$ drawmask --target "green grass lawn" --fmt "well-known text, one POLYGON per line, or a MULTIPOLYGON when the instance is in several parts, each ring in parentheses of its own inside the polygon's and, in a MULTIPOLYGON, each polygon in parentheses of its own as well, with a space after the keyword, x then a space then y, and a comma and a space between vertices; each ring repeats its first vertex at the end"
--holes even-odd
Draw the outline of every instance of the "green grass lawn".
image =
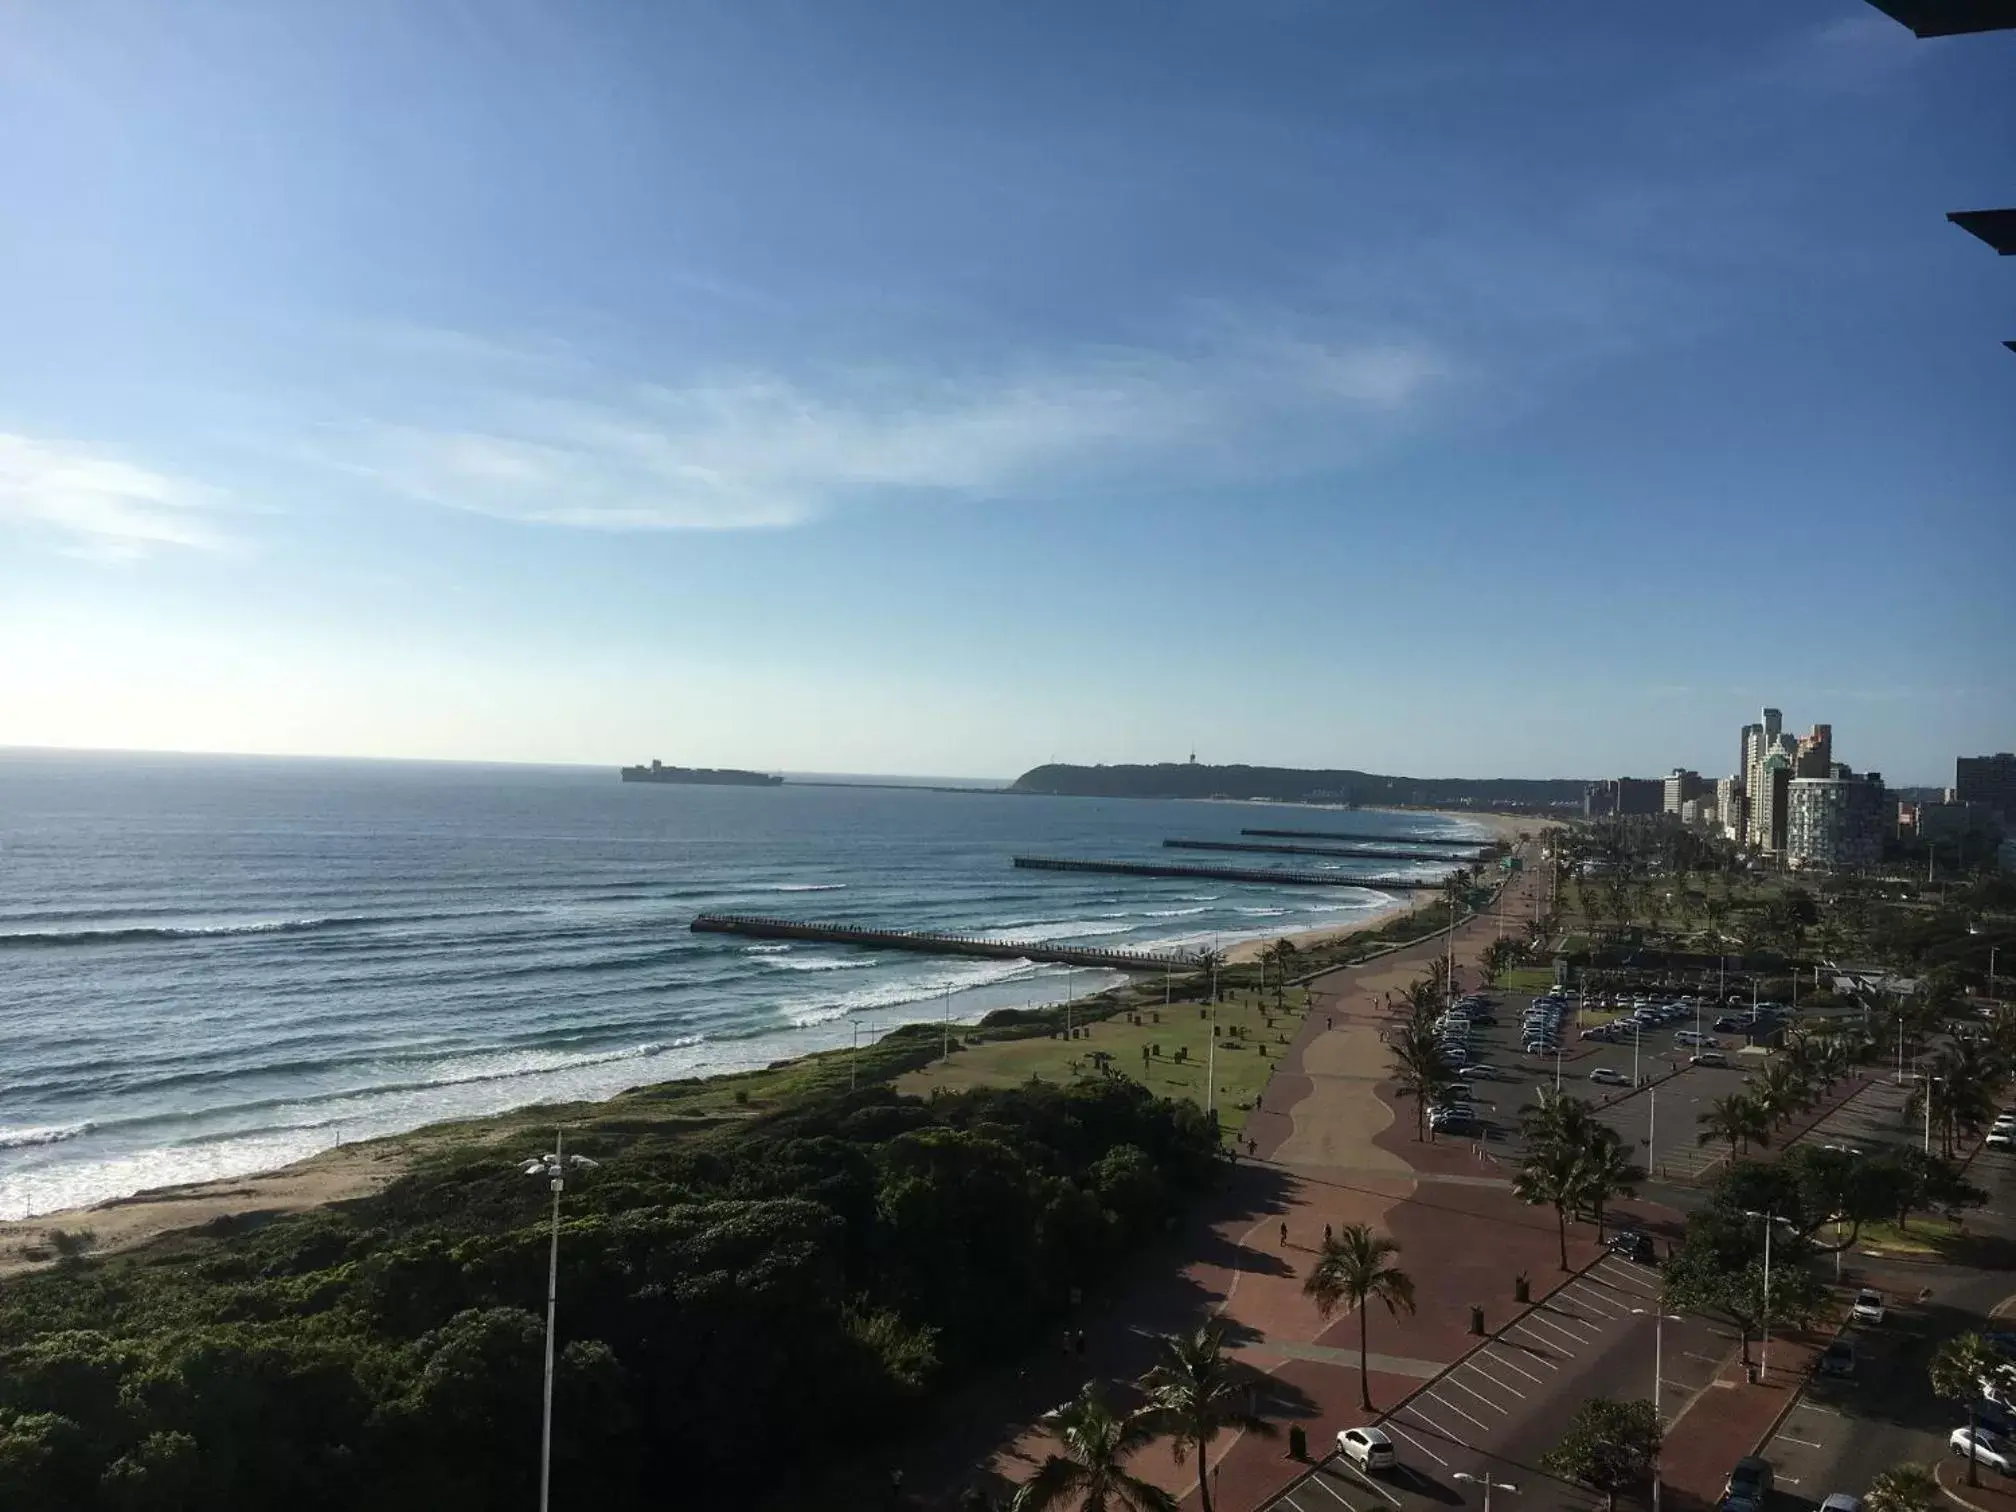
POLYGON ((1539 993, 1544 992, 1556 983, 1553 969, 1544 967, 1515 967, 1501 972, 1494 985, 1504 990, 1522 992, 1539 993))
POLYGON ((1965 1237, 1958 1222, 1930 1216, 1914 1216, 1905 1230, 1890 1222, 1864 1223, 1859 1236, 1857 1248, 1901 1256, 1942 1257, 1965 1237))
MULTIPOLYGON (((985 1041, 896 1079, 897 1091, 926 1096, 932 1089, 1019 1085, 1034 1078, 1059 1084, 1098 1075, 1091 1055, 1097 1050, 1113 1057, 1113 1069, 1160 1095, 1203 1103, 1211 1023, 1195 1002, 1143 1009, 1139 1026, 1122 1015, 1085 1026, 1081 1036, 1070 1041, 1045 1037, 985 1041), (1144 1060, 1143 1050, 1151 1045, 1159 1052, 1144 1060)), ((1271 990, 1263 1001, 1247 991, 1218 1005, 1217 1021, 1221 1034, 1215 1059, 1216 1106, 1227 1133, 1236 1134, 1301 1023, 1307 1007, 1305 991, 1291 987, 1284 996, 1284 1012, 1275 1013, 1271 990)))

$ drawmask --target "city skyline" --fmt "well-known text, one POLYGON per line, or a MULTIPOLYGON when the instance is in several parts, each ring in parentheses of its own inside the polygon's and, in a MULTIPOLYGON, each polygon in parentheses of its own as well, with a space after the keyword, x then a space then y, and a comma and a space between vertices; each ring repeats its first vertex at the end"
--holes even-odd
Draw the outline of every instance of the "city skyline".
POLYGON ((0 241, 0 644, 0 745, 718 767, 1005 778, 1040 763, 1202 760, 1451 777, 1729 774, 1728 729, 1768 700, 1898 787, 1951 785, 1955 758, 2016 745, 2016 608, 2007 597, 2010 355, 1990 339, 2008 272, 1943 215, 2005 193, 2010 37, 1926 43, 1858 0, 1626 13, 1585 0, 1518 16, 1478 0, 1438 10, 1190 0, 1153 19, 1124 7, 757 2, 575 8, 518 0, 471 19, 386 4, 279 4, 176 21, 132 0, 16 6, 0 29, 0 188, 32 234, 0 241))

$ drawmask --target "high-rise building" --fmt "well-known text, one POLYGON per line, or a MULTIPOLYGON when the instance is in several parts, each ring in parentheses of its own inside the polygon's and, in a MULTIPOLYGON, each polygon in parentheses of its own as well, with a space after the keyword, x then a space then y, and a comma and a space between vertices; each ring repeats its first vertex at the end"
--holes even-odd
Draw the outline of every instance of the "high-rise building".
POLYGON ((1825 870, 1861 869, 1876 865, 1881 860, 1886 796, 1879 773, 1859 775, 1790 778, 1786 796, 1785 854, 1788 865, 1798 868, 1825 870))
POLYGON ((1791 777, 1791 758, 1785 751, 1774 749, 1768 751, 1759 766, 1757 780, 1750 790, 1751 801, 1750 824, 1751 843, 1759 849, 1771 853, 1783 853, 1786 843, 1787 795, 1791 777))
POLYGON ((1708 790, 1699 773, 1691 770, 1675 768, 1663 781, 1663 812, 1675 816, 1681 815, 1683 806, 1688 800, 1699 798, 1708 790))
POLYGON ((1715 797, 1717 821, 1725 838, 1741 842, 1745 827, 1745 795, 1741 777, 1718 778, 1715 785, 1715 797))
POLYGON ((1768 843, 1768 833, 1759 828, 1758 813, 1763 792, 1763 766, 1765 759, 1783 744, 1782 711, 1769 707, 1762 709, 1760 722, 1746 728, 1744 778, 1745 789, 1750 801, 1750 815, 1744 838, 1748 844, 1765 849, 1778 849, 1768 843))
POLYGON ((1808 736, 1799 738, 1796 745, 1793 763, 1793 778, 1822 778, 1832 776, 1831 725, 1815 724, 1808 736))
POLYGON ((1956 759, 1956 801, 1962 804, 1979 804, 1996 810, 2008 824, 2016 824, 2016 754, 2006 752, 1995 755, 1956 759))

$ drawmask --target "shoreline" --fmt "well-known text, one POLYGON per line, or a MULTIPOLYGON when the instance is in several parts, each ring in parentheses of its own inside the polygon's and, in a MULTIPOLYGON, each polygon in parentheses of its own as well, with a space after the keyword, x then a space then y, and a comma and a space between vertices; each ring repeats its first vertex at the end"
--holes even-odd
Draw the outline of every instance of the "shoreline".
MULTIPOLYGON (((215 1233, 378 1193, 431 1153, 456 1145, 495 1142, 523 1131, 566 1122, 586 1108, 606 1109, 626 1097, 648 1097, 672 1088, 688 1088, 695 1094, 762 1072, 725 1070, 620 1089, 603 1098, 562 1102, 533 1102, 487 1115, 426 1123, 404 1132, 337 1145, 283 1165, 247 1175, 152 1187, 94 1204, 0 1221, 0 1278, 57 1264, 52 1234, 90 1232, 92 1256, 110 1256, 204 1233, 215 1233)), ((1394 905, 1353 921, 1278 934, 1256 933, 1226 950, 1227 965, 1251 964, 1277 939, 1287 939, 1300 950, 1332 943, 1388 923, 1413 907, 1414 899, 1395 899, 1394 905)), ((1415 809, 1487 828, 1487 840, 1516 844, 1519 830, 1542 822, 1519 817, 1415 809)), ((766 1068, 802 1066, 844 1050, 806 1049, 766 1068)), ((954 1021, 968 1030, 978 1021, 954 1021)), ((1101 995, 1082 993, 1076 1002, 1101 995)))

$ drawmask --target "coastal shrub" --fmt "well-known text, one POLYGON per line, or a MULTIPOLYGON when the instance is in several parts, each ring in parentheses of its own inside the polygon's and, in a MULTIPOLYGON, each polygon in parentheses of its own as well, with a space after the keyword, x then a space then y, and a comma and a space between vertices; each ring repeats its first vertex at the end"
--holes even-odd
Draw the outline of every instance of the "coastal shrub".
MULTIPOLYGON (((569 1502, 619 1512, 661 1504, 668 1486, 696 1505, 744 1502, 752 1465, 781 1472, 865 1451, 905 1422, 921 1402, 1052 1334, 1077 1297, 1102 1291, 1131 1248, 1163 1235, 1218 1172, 1216 1120, 1123 1080, 899 1097, 886 1085, 821 1084, 731 1125, 675 1134, 589 1126, 568 1142, 603 1165, 569 1185, 561 1219, 554 1481, 569 1502)), ((150 1258, 88 1259, 0 1287, 0 1507, 73 1511, 229 1507, 255 1512, 520 1508, 534 1499, 550 1209, 547 1193, 498 1149, 469 1148, 433 1158, 378 1196, 150 1258)))

